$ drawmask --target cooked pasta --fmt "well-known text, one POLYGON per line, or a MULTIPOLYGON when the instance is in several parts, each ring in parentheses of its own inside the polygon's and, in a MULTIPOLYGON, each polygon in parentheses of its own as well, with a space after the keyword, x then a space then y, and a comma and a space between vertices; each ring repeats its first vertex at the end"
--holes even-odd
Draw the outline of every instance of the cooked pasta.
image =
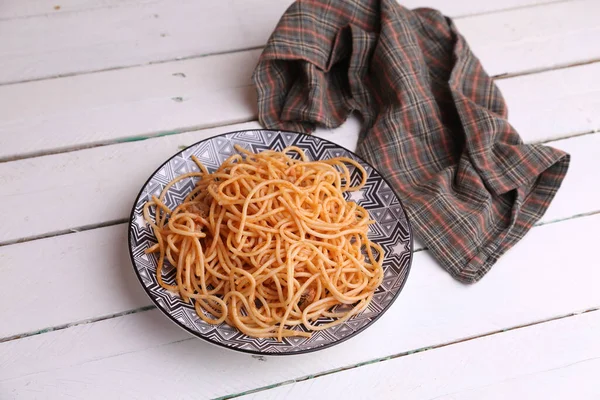
POLYGON ((143 210, 145 220, 152 228, 157 241, 146 253, 157 253, 158 263, 155 277, 161 286, 180 295, 184 301, 193 303, 198 316, 208 324, 228 323, 250 337, 275 338, 279 341, 288 336, 310 336, 311 331, 321 330, 342 323, 366 308, 383 278, 382 260, 384 255, 381 247, 368 239, 369 225, 373 222, 364 208, 344 198, 344 192, 360 190, 366 182, 367 174, 360 164, 349 158, 342 157, 319 161, 309 161, 303 151, 296 147, 289 147, 280 152, 269 150, 255 154, 236 145, 237 154, 233 155, 211 174, 197 158, 192 157, 200 171, 181 175, 166 185, 161 194, 146 203, 143 210), (165 205, 165 197, 170 188, 180 180, 197 178, 195 186, 182 203, 171 209, 165 205), (170 285, 163 280, 163 269, 167 263, 175 268, 175 283, 170 285), (362 174, 362 182, 352 187, 349 165, 353 166, 362 174), (293 329, 300 324, 305 329, 293 329))

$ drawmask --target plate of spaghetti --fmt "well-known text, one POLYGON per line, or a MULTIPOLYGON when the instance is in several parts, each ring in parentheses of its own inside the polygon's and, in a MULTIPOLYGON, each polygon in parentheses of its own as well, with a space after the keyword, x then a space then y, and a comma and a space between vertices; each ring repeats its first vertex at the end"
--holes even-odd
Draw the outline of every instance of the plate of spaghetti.
POLYGON ((157 169, 143 186, 133 206, 129 229, 129 249, 134 269, 143 287, 156 306, 174 322, 192 334, 220 346, 255 354, 280 355, 310 352, 337 344, 363 331, 387 310, 400 293, 407 278, 412 260, 412 234, 406 214, 398 197, 380 173, 352 152, 319 137, 299 133, 267 130, 250 130, 227 133, 197 143, 176 154, 157 169))

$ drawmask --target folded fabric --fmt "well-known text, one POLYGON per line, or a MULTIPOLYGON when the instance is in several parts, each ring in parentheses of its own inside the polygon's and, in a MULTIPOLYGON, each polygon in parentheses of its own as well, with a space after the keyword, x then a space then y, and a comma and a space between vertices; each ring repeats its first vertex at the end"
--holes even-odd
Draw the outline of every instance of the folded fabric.
POLYGON ((353 111, 364 121, 356 152, 381 172, 396 189, 407 209, 414 232, 424 242, 440 264, 458 280, 469 283, 479 280, 504 253, 526 234, 545 212, 567 172, 570 156, 561 151, 538 144, 524 144, 515 130, 508 122, 506 105, 501 94, 450 19, 431 9, 408 10, 392 0, 300 0, 291 5, 278 24, 261 56, 253 76, 258 95, 259 120, 265 128, 310 132, 317 126, 332 128, 341 125, 353 111))

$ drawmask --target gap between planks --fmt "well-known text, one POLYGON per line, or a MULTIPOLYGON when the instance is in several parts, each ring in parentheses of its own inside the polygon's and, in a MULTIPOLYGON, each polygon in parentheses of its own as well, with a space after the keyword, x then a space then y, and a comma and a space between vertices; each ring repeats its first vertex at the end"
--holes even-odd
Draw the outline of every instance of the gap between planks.
MULTIPOLYGON (((247 50, 260 49, 264 46, 244 46, 239 48, 213 52, 209 52, 161 60, 157 60, 128 65, 100 68, 92 68, 68 73, 64 73, 34 78, 0 82, 0 86, 24 83, 82 75, 99 72, 111 71, 144 66, 167 63, 174 61, 179 61, 218 55, 228 54, 247 50)), ((550 0, 548 1, 541 1, 536 3, 519 5, 477 12, 472 12, 460 13, 456 15, 448 15, 454 20, 465 19, 475 17, 534 8, 554 5, 564 3, 574 2, 578 0, 550 0)), ((15 20, 21 20, 45 16, 50 18, 56 16, 63 16, 67 14, 77 13, 121 7, 120 4, 92 7, 88 9, 81 9, 69 11, 63 11, 60 13, 46 13, 23 16, 0 18, 0 22, 5 22, 15 20)), ((422 5, 415 6, 408 3, 407 7, 412 8, 419 8, 426 6, 422 5)), ((398 2, 403 6, 403 2, 399 0, 398 2)))
POLYGON ((600 130, 596 129, 592 129, 594 130, 591 130, 579 133, 574 133, 561 136, 558 136, 550 139, 530 142, 530 144, 548 144, 554 142, 563 140, 577 137, 590 135, 595 134, 600 132, 600 130))
POLYGON ((14 335, 3 338, 0 338, 0 343, 2 343, 42 334, 66 329, 71 327, 93 323, 124 316, 138 313, 155 309, 155 305, 151 305, 116 313, 109 314, 102 316, 88 319, 59 325, 38 330, 14 335))
MULTIPOLYGON (((46 234, 33 236, 10 241, 7 241, 0 243, 0 248, 6 246, 34 241, 37 240, 55 237, 97 229, 127 223, 129 222, 129 218, 124 218, 97 224, 94 224, 52 232, 46 234)), ((537 227, 583 217, 596 215, 596 214, 600 213, 600 210, 597 210, 579 214, 575 214, 564 218, 560 218, 552 220, 539 222, 533 225, 537 227)), ((421 248, 413 249, 413 253, 428 250, 427 246, 421 248)), ((0 338, 0 343, 5 340, 0 338)))
MULTIPOLYGON (((564 319, 583 314, 600 311, 600 307, 596 307, 578 312, 571 313, 555 317, 516 326, 493 331, 475 336, 456 340, 444 343, 408 351, 359 363, 350 366, 338 368, 327 371, 298 378, 284 381, 247 391, 215 398, 214 400, 227 400, 261 392, 271 389, 334 374, 340 372, 358 368, 403 357, 414 354, 442 348, 457 344, 471 341, 504 333, 564 319)), ((256 358, 261 356, 252 356, 256 358)))
MULTIPOLYGON (((70 9, 65 9, 59 5, 54 7, 53 11, 49 10, 43 12, 39 12, 27 15, 20 15, 9 17, 1 17, 0 22, 4 21, 19 20, 24 20, 32 18, 45 16, 46 17, 51 17, 51 14, 60 15, 81 13, 82 12, 96 11, 97 10, 118 8, 130 5, 126 1, 120 2, 122 3, 116 2, 115 4, 111 4, 108 2, 105 3, 103 2, 97 5, 85 8, 77 9, 77 8, 69 10, 70 9)), ((146 3, 152 3, 152 0, 151 0, 146 3)), ((139 4, 143 4, 143 2, 139 2, 139 4)))
POLYGON ((570 63, 558 64, 550 67, 536 68, 531 69, 527 70, 523 70, 515 73, 505 73, 491 76, 494 80, 498 80, 531 75, 539 73, 566 69, 581 66, 593 64, 599 62, 600 58, 592 58, 592 59, 574 62, 570 63))
MULTIPOLYGON (((108 140, 52 149, 19 154, 14 156, 10 156, 0 157, 0 164, 8 162, 51 155, 62 154, 75 151, 118 144, 126 142, 139 141, 165 136, 175 135, 203 129, 208 129, 248 122, 257 122, 257 115, 250 118, 244 118, 232 119, 211 124, 197 124, 178 129, 163 130, 137 135, 108 140)), ((174 60, 152 62, 135 66, 110 68, 102 70, 68 74, 63 75, 51 78, 41 78, 18 82, 23 83, 81 75, 88 73, 93 73, 132 68, 147 65, 160 64, 206 57, 237 53, 261 49, 263 46, 208 54, 200 56, 194 56, 182 58, 174 60)), ((510 73, 493 76, 494 81, 532 75, 598 63, 600 63, 600 59, 594 59, 586 61, 554 66, 546 68, 540 68, 533 70, 526 70, 516 73, 510 73)), ((531 142, 534 143, 545 143, 583 135, 597 133, 597 129, 579 132, 575 132, 549 140, 541 142, 531 142)), ((559 3, 566 2, 571 0, 561 1, 556 2, 559 3)), ((251 83, 244 87, 252 87, 251 83)), ((535 6, 523 6, 529 8, 535 6)), ((0 83, 0 87, 4 85, 0 83)))
MULTIPOLYGON (((87 231, 99 228, 107 227, 129 222, 129 218, 122 218, 100 223, 78 226, 72 228, 50 232, 39 235, 28 236, 16 239, 4 241, 0 241, 0 248, 6 246, 59 236, 66 235, 72 233, 87 231)), ((591 131, 570 134, 559 137, 532 143, 530 144, 546 144, 562 140, 600 133, 600 130, 593 130, 591 131)), ((136 141, 141 141, 154 138, 179 134, 179 133, 192 132, 198 129, 192 129, 179 132, 170 132, 159 134, 152 136, 146 136, 137 138, 118 139, 117 143, 136 141)), ((586 213, 574 215, 549 221, 540 222, 534 225, 539 226, 559 222, 574 218, 592 215, 600 212, 600 209, 586 213)), ((417 248, 414 252, 420 251, 427 248, 417 248)), ((217 125, 217 127, 225 127, 222 125, 217 125)), ((91 148, 100 146, 88 146, 91 148)), ((252 121, 243 121, 246 122, 254 122, 252 121)))
POLYGON ((553 0, 555 1, 550 1, 532 4, 521 5, 519 6, 508 7, 500 9, 478 12, 461 14, 460 16, 452 17, 450 18, 454 19, 467 18, 480 16, 513 11, 526 9, 539 7, 549 5, 572 2, 576 0, 553 0))
MULTIPOLYGON (((158 309, 50 333, 3 344, 7 373, 18 380, 4 386, 10 390, 42 390, 45 385, 64 380, 65 385, 59 393, 80 396, 108 380, 118 386, 123 380, 120 372, 143 379, 152 375, 161 378, 148 364, 171 360, 173 355, 184 355, 190 367, 197 366, 213 375, 201 377, 192 373, 194 383, 189 387, 211 383, 220 373, 213 370, 237 372, 253 367, 266 369, 261 382, 217 381, 222 388, 211 388, 210 398, 238 393, 275 383, 437 344, 469 337, 600 306, 600 298, 593 287, 599 272, 587 260, 593 259, 593 235, 578 235, 577 232, 597 232, 600 220, 598 215, 532 230, 527 243, 518 244, 492 272, 494 279, 467 287, 455 281, 440 269, 428 252, 415 253, 415 268, 399 302, 370 329, 358 336, 356 340, 368 343, 382 334, 390 339, 396 337, 394 332, 400 323, 399 333, 404 339, 396 342, 391 350, 386 346, 357 346, 347 343, 333 349, 329 357, 320 351, 306 363, 291 364, 280 358, 269 358, 267 363, 238 353, 221 354, 223 350, 200 341, 192 340, 174 345, 168 345, 189 336, 166 319, 158 309), (233 366, 221 359, 217 365, 210 362, 198 364, 198 358, 207 355, 206 350, 218 359, 224 355, 237 359, 233 366), (574 291, 566 302, 556 298, 552 285, 557 282, 564 283, 563 292, 574 291), (131 338, 139 334, 145 337, 143 342, 131 340, 123 342, 122 335, 131 338), (564 276, 564 266, 575 260, 572 273, 564 276), (528 295, 532 282, 541 288, 533 297, 528 295), (468 299, 477 294, 483 294, 482 301, 468 303, 468 299), (103 350, 97 346, 108 341, 116 343, 103 350), (72 378, 90 384, 80 389, 72 378), (56 359, 56 354, 69 349, 76 349, 56 359), (569 245, 565 249, 562 237, 566 231, 569 245), (37 357, 43 357, 38 364, 26 361, 37 357), (508 292, 519 296, 512 296, 502 299, 508 292), (400 321, 413 321, 407 326, 400 321), (432 319, 431 315, 447 316, 432 319), (538 274, 547 269, 548 274, 538 274)), ((86 249, 77 259, 85 261, 88 255, 95 258, 116 245, 121 248, 120 257, 105 261, 113 267, 113 278, 106 281, 112 289, 125 278, 127 282, 106 299, 120 293, 132 293, 119 302, 123 307, 101 307, 94 313, 77 313, 76 317, 8 332, 5 336, 132 309, 150 304, 133 274, 122 272, 129 262, 123 243, 127 226, 121 225, 117 228, 105 228, 106 246, 91 255, 86 249)), ((89 243, 90 233, 81 233, 61 242, 66 245, 82 249, 89 243)), ((365 370, 378 367, 387 372, 387 364, 375 364, 343 373, 361 374, 365 370)), ((88 296, 83 292, 64 296, 56 305, 73 303, 69 298, 88 296)), ((303 383, 307 386, 339 376, 336 374, 303 383)), ((82 281, 93 285, 95 278, 105 275, 92 274, 92 280, 82 281)), ((96 270, 103 274, 105 262, 101 261, 96 270)), ((499 340, 500 335, 472 343, 499 340)), ((117 394, 120 390, 106 389, 106 395, 117 394)), ((64 260, 67 265, 79 265, 70 258, 64 260)), ((141 384, 131 393, 139 393, 145 386, 141 384)), ((57 242, 57 255, 65 247, 57 242)), ((549 323, 535 329, 542 333, 549 323)), ((170 367, 186 367, 178 361, 170 367)), ((444 353, 460 346, 445 347, 444 353)), ((435 352, 426 352, 415 356, 431 355, 435 352)), ((44 248, 54 247, 50 241, 44 248)), ((562 321, 578 320, 574 317, 562 321)))
MULTIPOLYGON (((544 5, 549 5, 568 2, 573 0, 550 0, 544 2, 514 6, 477 12, 453 15, 449 15, 452 19, 466 18, 476 16, 487 15, 501 12, 518 10, 536 7, 544 5)), ((71 14, 90 11, 123 7, 129 5, 126 3, 124 4, 107 4, 94 6, 87 8, 68 10, 60 10, 60 15, 71 14)), ((46 12, 40 12, 33 14, 10 17, 1 17, 0 22, 4 21, 19 20, 24 20, 37 17, 46 16, 51 16, 52 12, 48 11, 46 12)), ((403 5, 401 0, 397 1, 402 5, 403 5)), ((54 12, 57 16, 59 13, 54 12)))
MULTIPOLYGON (((195 55, 186 56, 170 59, 153 61, 131 65, 112 67, 86 70, 69 73, 59 74, 50 76, 12 81, 1 82, 0 87, 10 85, 58 79, 96 73, 106 72, 155 65, 164 64, 172 62, 183 61, 204 58, 212 56, 226 55, 246 51, 259 50, 264 48, 264 46, 251 46, 217 52, 212 52, 195 55)), ((574 0, 566 0, 569 1, 576 1, 574 0)))
MULTIPOLYGON (((6 246, 34 241, 37 240, 66 235, 68 234, 82 232, 95 229, 112 226, 120 224, 129 222, 129 218, 123 218, 119 219, 108 221, 101 223, 86 225, 68 229, 46 233, 41 235, 36 235, 9 241, 0 242, 0 248, 6 246)), ((2 342, 1 338, 0 342, 2 342)))
MULTIPOLYGON (((499 80, 511 77, 525 76, 542 72, 549 72, 557 70, 565 69, 576 66, 592 64, 600 61, 598 54, 594 54, 589 52, 585 53, 578 52, 576 57, 567 57, 558 61, 554 58, 548 59, 541 63, 533 64, 527 64, 519 65, 519 68, 508 68, 514 72, 506 71, 504 67, 498 68, 494 67, 494 51, 490 56, 486 57, 492 60, 491 65, 492 70, 497 74, 503 72, 508 72, 504 75, 497 75, 499 80), (519 72, 514 71, 519 70, 519 72)), ((76 141, 70 143, 66 142, 61 146, 61 142, 56 140, 52 141, 52 145, 53 149, 41 150, 41 151, 33 146, 23 146, 24 148, 18 149, 9 152, 0 157, 0 162, 11 161, 45 155, 58 154, 85 148, 103 146, 121 142, 122 138, 107 137, 103 140, 101 134, 97 141, 91 141, 91 143, 76 143, 76 141)), ((135 129, 119 132, 118 136, 124 135, 124 139, 138 140, 136 139, 169 132, 177 133, 190 129, 204 127, 206 123, 203 123, 197 119, 191 119, 181 125, 181 129, 175 126, 176 130, 171 128, 175 125, 177 125, 176 120, 171 121, 161 126, 154 127, 152 124, 145 126, 142 132, 133 132, 135 129)), ((556 12, 556 3, 560 6, 558 10, 567 11, 573 8, 574 12, 577 12, 578 17, 584 18, 587 13, 581 11, 581 6, 585 1, 581 5, 579 1, 574 0, 566 1, 553 1, 534 4, 524 4, 511 7, 518 9, 522 8, 527 9, 549 5, 548 11, 556 12), (560 4, 569 4, 566 8, 560 4)), ((229 50, 227 51, 215 52, 196 57, 195 56, 173 57, 169 59, 181 60, 198 59, 204 58, 211 54, 237 54, 245 52, 241 50, 229 50)), ((466 32, 476 36, 478 32, 476 27, 478 19, 469 19, 469 21, 464 28, 466 32)), ((223 117, 220 121, 212 121, 212 126, 218 126, 215 124, 232 124, 240 115, 228 115, 223 117)), ((518 23, 517 30, 519 33, 521 28, 525 29, 521 34, 526 36, 520 41, 530 41, 536 37, 518 23)), ((248 110, 246 104, 246 109, 244 109, 245 119, 256 118, 256 111, 248 110)), ((548 28, 547 23, 535 28, 541 36, 548 28)), ((167 60, 157 60, 153 61, 148 61, 148 64, 162 64, 167 63, 169 66, 171 61, 167 60)), ((504 10, 496 11, 490 14, 504 14, 509 13, 508 15, 513 16, 510 13, 511 6, 504 10)), ((535 46, 530 50, 540 50, 548 51, 540 41, 539 49, 535 46)), ((408 6, 420 5, 421 0, 412 0, 414 4, 409 3, 408 6)), ((240 44, 239 49, 250 47, 250 43, 246 44, 240 44)), ((500 18, 501 22, 511 20, 508 16, 500 18)), ((580 132, 584 129, 589 129, 589 127, 585 128, 581 127, 574 130, 580 132)), ((486 46, 482 46, 481 50, 486 56, 486 46)), ((252 87, 244 80, 245 85, 239 85, 248 88, 252 87)), ((506 48, 509 43, 504 43, 499 49, 506 48)), ((122 66, 116 69, 126 69, 134 67, 122 66)), ((531 1, 529 0, 515 0, 516 3, 531 1)), ((251 47, 256 50, 261 48, 262 46, 251 47)), ((482 14, 489 14, 484 9, 482 14)), ((492 40, 493 37, 485 40, 483 44, 488 40, 492 40)), ((473 14, 476 14, 477 10, 475 7, 473 14)), ((534 9, 529 15, 538 10, 534 9)), ((509 55, 514 53, 507 50, 509 55)), ((469 10, 462 10, 463 14, 469 10)), ((443 8, 442 4, 437 5, 443 8)), ((575 29, 572 26, 568 29, 575 29)), ((586 46, 581 47, 587 50, 586 46)), ((553 19, 549 17, 549 22, 553 19)), ((142 66, 147 64, 140 63, 142 66)), ((102 68, 96 68, 98 71, 102 68)), ((244 73, 249 73, 249 70, 244 73)))
MULTIPOLYGON (((149 305, 116 313, 112 313, 97 317, 54 326, 27 332, 20 333, 8 336, 0 339, 0 343, 7 342, 51 332, 62 330, 76 326, 89 324, 106 320, 156 309, 156 305, 149 305)), ((535 322, 502 330, 494 331, 471 337, 466 339, 462 339, 431 347, 423 348, 426 350, 477 338, 491 335, 496 333, 528 326, 563 318, 574 315, 580 314, 581 312, 575 312, 560 316, 549 318, 535 322)), ((566 218, 558 219, 539 223, 534 225, 534 228, 546 225, 600 214, 600 210, 574 215, 566 218)), ((397 355, 360 363, 355 366, 359 366, 398 357, 397 355)), ((96 228, 87 229, 72 229, 68 232, 53 236, 58 236, 75 232, 79 232, 96 228)), ((414 253, 428 250, 427 246, 413 250, 414 253)), ((400 356, 414 353, 422 350, 399 353, 400 356)), ((111 226, 116 224, 103 224, 97 228, 111 226)), ((235 397, 250 393, 245 391, 244 393, 236 394, 235 397)), ((334 370, 333 372, 349 369, 345 367, 343 368, 334 370)), ((272 386, 260 388, 260 390, 264 390, 274 387, 272 386)), ((600 308, 594 308, 582 312, 592 311, 600 308)), ((326 372, 317 376, 326 375, 332 372, 326 372)), ((300 381, 296 380, 291 383, 300 381)), ((126 221, 118 223, 128 222, 126 221)))
POLYGON ((200 124, 178 129, 166 130, 154 132, 138 136, 132 136, 116 139, 90 143, 62 148, 57 148, 52 150, 27 153, 23 153, 16 156, 0 157, 0 164, 8 162, 51 155, 60 154, 92 148, 100 147, 135 141, 141 141, 166 136, 176 135, 200 130, 223 127, 238 124, 250 122, 258 122, 255 116, 251 118, 232 119, 227 121, 213 124, 200 124))

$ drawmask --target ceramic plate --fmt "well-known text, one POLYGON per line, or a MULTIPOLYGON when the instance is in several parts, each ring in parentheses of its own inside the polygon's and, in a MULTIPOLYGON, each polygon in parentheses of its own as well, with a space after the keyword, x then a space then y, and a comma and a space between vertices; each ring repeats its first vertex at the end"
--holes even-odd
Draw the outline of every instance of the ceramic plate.
MULTIPOLYGON (((250 130, 223 134, 197 143, 178 153, 161 165, 143 186, 136 200, 131 214, 129 232, 129 249, 134 269, 142 285, 154 304, 174 322, 192 334, 217 345, 249 353, 268 355, 299 354, 329 347, 354 336, 368 327, 387 310, 397 297, 406 281, 412 261, 412 234, 406 214, 398 197, 383 177, 371 166, 352 152, 319 137, 297 133, 266 130, 250 130), (190 156, 194 155, 212 172, 233 153, 235 143, 254 152, 270 149, 279 150, 292 145, 303 149, 310 160, 322 160, 342 156, 353 158, 362 164, 368 173, 367 183, 361 191, 345 193, 348 200, 354 201, 365 208, 376 222, 370 226, 369 238, 383 247, 385 254, 383 265, 384 278, 367 309, 344 323, 321 331, 314 331, 311 338, 287 337, 281 342, 271 339, 249 337, 225 323, 216 326, 205 323, 197 316, 193 306, 184 302, 176 295, 158 285, 155 274, 158 257, 154 254, 146 255, 144 251, 156 243, 153 233, 145 223, 142 214, 143 204, 154 195, 158 195, 166 184, 179 175, 198 170, 190 156)), ((180 182, 169 191, 165 200, 166 205, 174 209, 193 188, 195 183, 192 179, 180 182)), ((174 268, 165 268, 165 281, 174 284, 174 268)), ((355 170, 352 175, 355 184, 360 181, 360 174, 355 170)), ((322 318, 317 324, 328 323, 330 319, 322 318)))

